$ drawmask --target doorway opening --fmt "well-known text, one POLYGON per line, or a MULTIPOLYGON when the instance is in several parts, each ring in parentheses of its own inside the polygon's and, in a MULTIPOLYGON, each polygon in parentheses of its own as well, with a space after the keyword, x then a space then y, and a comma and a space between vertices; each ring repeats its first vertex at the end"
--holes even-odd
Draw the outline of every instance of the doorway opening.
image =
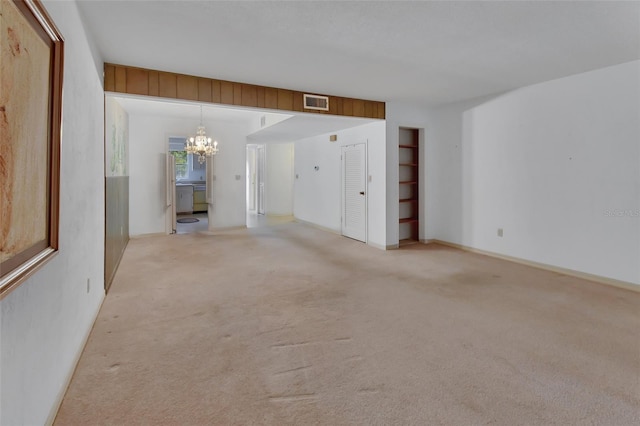
POLYGON ((198 156, 193 154, 188 154, 185 150, 186 137, 180 136, 171 136, 168 141, 168 159, 171 164, 167 174, 168 180, 167 184, 168 192, 173 192, 173 201, 169 203, 174 210, 172 217, 172 232, 179 234, 198 232, 208 230, 207 175, 207 167, 211 167, 209 159, 203 162, 199 161, 198 156))
POLYGON ((293 187, 294 147, 293 143, 270 143, 268 144, 247 144, 246 151, 246 226, 250 228, 264 226, 269 226, 293 220, 293 187))

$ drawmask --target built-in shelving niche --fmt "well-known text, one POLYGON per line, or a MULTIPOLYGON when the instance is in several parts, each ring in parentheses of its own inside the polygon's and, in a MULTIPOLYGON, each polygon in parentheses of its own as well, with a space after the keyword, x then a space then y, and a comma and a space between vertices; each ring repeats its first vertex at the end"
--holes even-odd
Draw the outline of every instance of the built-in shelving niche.
POLYGON ((419 140, 419 129, 401 128, 399 130, 399 235, 400 245, 419 241, 419 140))

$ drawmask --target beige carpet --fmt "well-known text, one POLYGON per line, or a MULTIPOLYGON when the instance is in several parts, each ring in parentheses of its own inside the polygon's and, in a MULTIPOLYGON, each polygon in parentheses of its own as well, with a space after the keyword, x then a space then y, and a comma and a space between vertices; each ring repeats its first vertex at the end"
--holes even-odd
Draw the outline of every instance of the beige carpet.
POLYGON ((57 425, 127 425, 132 424, 219 425, 594 425, 631 425, 640 423, 640 294, 440 246, 415 245, 387 252, 301 224, 294 223, 265 228, 131 240, 57 417, 57 425))

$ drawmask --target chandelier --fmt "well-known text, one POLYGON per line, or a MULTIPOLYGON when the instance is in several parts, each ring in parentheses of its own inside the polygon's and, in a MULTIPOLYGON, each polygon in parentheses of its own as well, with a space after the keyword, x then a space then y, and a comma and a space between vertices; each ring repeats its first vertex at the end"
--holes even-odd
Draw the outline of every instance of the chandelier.
POLYGON ((198 163, 203 164, 206 160, 206 158, 217 154, 218 150, 218 141, 212 141, 211 137, 206 137, 205 128, 202 124, 202 106, 200 106, 200 111, 201 115, 200 120, 200 124, 197 129, 196 136, 188 138, 185 144, 185 151, 189 154, 198 155, 198 163))

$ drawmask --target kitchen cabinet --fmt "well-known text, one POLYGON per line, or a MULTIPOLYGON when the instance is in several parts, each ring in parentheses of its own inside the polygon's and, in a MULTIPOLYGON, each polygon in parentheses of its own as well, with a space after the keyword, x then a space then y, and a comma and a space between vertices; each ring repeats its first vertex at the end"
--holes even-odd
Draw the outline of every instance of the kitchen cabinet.
POLYGON ((207 212, 208 208, 206 200, 206 185, 194 185, 193 198, 193 212, 207 212))
POLYGON ((176 185, 176 213, 193 213, 193 197, 194 193, 193 189, 193 185, 176 185))

